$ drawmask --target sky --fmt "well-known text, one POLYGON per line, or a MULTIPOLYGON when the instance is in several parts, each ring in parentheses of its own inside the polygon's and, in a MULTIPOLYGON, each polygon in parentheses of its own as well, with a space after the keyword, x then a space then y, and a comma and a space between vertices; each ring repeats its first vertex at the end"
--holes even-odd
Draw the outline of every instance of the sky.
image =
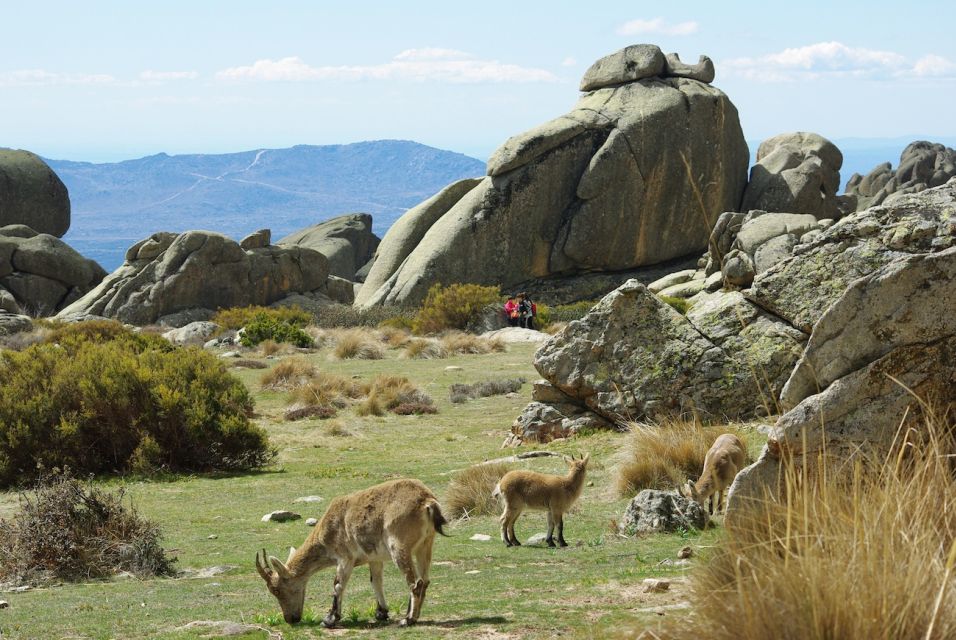
POLYGON ((704 53, 715 61, 718 85, 737 106, 747 140, 760 140, 785 131, 813 131, 830 138, 956 137, 956 37, 956 2, 767 2, 517 2, 378 2, 165 0, 161 2, 0 0, 0 146, 28 149, 50 158, 104 162, 159 153, 216 153, 307 144, 335 144, 387 138, 408 139, 484 159, 508 137, 568 111, 577 99, 579 79, 592 61, 632 43, 653 43, 691 63, 704 53))

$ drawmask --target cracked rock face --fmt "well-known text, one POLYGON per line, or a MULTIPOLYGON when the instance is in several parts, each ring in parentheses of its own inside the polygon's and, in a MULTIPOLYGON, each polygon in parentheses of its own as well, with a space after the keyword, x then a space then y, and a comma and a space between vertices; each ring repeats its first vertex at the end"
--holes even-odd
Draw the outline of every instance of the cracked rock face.
POLYGON ((57 237, 36 231, 24 225, 10 225, 0 228, 0 309, 13 313, 27 313, 43 316, 55 313, 87 293, 102 280, 106 273, 95 261, 85 258, 57 237))
POLYGON ((89 314, 113 318, 125 323, 140 325, 153 323, 162 317, 194 309, 212 310, 237 306, 268 305, 292 294, 318 291, 326 285, 329 273, 328 260, 315 250, 299 246, 285 247, 271 246, 245 251, 234 241, 221 234, 202 231, 191 231, 180 234, 161 232, 135 244, 127 251, 125 263, 101 282, 97 287, 60 312, 61 317, 89 314))
MULTIPOLYGON (((652 264, 704 250, 712 226, 720 212, 737 209, 746 181, 748 154, 735 107, 723 92, 699 80, 668 75, 668 64, 657 47, 635 51, 628 48, 599 62, 601 80, 585 83, 590 89, 569 113, 508 140, 489 159, 487 176, 444 210, 428 227, 411 250, 395 251, 391 237, 385 238, 378 253, 404 256, 400 263, 393 258, 387 268, 374 266, 360 294, 360 304, 419 304, 434 282, 474 282, 508 287, 533 279, 591 271, 619 271, 652 264), (637 59, 649 58, 645 69, 637 59)), ((676 73, 706 76, 706 69, 677 64, 676 58, 671 64, 676 73)))

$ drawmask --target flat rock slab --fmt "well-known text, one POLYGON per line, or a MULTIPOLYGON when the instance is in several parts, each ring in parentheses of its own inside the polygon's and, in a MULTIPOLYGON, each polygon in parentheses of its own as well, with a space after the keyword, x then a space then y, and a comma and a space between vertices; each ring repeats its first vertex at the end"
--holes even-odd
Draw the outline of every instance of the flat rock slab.
POLYGON ((293 502, 296 503, 317 503, 323 501, 322 497, 315 495, 309 495, 296 498, 293 502))
POLYGON ((482 333, 480 337, 487 339, 497 339, 507 343, 527 343, 544 342, 551 338, 549 334, 535 330, 518 327, 508 327, 501 329, 495 330, 482 333))
POLYGON ((297 513, 285 510, 278 510, 264 515, 261 519, 262 522, 286 522, 300 519, 301 515, 297 513))
POLYGON ((199 630, 207 632, 201 636, 210 638, 239 636, 258 631, 264 631, 268 633, 270 638, 277 637, 281 638, 281 635, 274 634, 265 627, 230 621, 214 621, 203 620, 191 622, 175 629, 178 631, 195 631, 199 630))

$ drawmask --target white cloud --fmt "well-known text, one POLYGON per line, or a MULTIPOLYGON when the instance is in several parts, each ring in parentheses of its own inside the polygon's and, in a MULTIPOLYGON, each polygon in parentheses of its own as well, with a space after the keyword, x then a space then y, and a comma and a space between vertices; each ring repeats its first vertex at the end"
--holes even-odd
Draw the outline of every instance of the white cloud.
POLYGON ((116 83, 116 78, 107 74, 56 73, 41 69, 28 69, 3 72, 0 72, 0 86, 30 86, 53 85, 102 85, 116 83))
POLYGON ((743 57, 719 61, 718 68, 729 74, 756 81, 775 82, 786 82, 827 78, 842 78, 905 79, 909 77, 936 77, 956 75, 956 64, 941 56, 927 55, 912 63, 904 56, 896 52, 858 47, 852 47, 840 42, 832 41, 792 48, 756 57, 743 57))
POLYGON ((925 77, 939 77, 952 76, 956 75, 956 64, 944 57, 932 54, 928 54, 917 60, 913 68, 913 72, 916 76, 925 77))
POLYGON ((561 66, 568 67, 574 66, 578 63, 574 57, 568 56, 561 62, 561 66))
POLYGON ((651 34, 659 35, 680 36, 685 36, 695 34, 699 29, 699 24, 695 21, 687 21, 674 24, 667 23, 663 18, 658 17, 650 20, 641 19, 637 19, 626 22, 616 29, 616 34, 628 36, 651 34))
POLYGON ((218 72, 215 76, 220 80, 243 81, 394 80, 427 81, 457 83, 505 82, 510 83, 557 82, 558 78, 547 70, 504 63, 494 60, 480 60, 467 53, 450 49, 425 48, 404 50, 388 62, 372 65, 313 66, 296 56, 276 60, 268 59, 259 60, 250 65, 229 68, 218 72))
POLYGON ((146 70, 139 74, 139 79, 149 82, 157 82, 183 80, 192 80, 199 77, 199 73, 195 71, 162 71, 146 70))

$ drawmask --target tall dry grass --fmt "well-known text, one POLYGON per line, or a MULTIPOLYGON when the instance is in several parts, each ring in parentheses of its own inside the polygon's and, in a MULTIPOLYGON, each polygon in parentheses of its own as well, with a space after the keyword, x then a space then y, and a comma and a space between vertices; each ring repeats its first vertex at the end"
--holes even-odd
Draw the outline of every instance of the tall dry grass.
POLYGON ((260 379, 260 384, 263 389, 278 390, 290 390, 309 382, 317 373, 315 367, 304 358, 290 358, 279 362, 271 369, 263 374, 260 379))
POLYGON ((445 499, 442 504, 451 516, 458 518, 482 515, 488 515, 497 514, 500 510, 498 502, 491 495, 495 486, 504 474, 513 469, 514 465, 501 462, 496 463, 478 464, 458 472, 451 480, 448 486, 445 499))
POLYGON ((825 461, 818 458, 812 468, 796 462, 784 466, 780 498, 768 499, 729 520, 725 536, 692 577, 692 611, 685 619, 653 631, 659 638, 735 640, 739 638, 901 640, 940 640, 956 637, 956 484, 952 414, 928 412, 924 427, 898 436, 899 446, 885 460, 825 461))
POLYGON ((383 359, 385 355, 385 350, 377 333, 373 330, 356 328, 358 329, 334 330, 327 331, 325 335, 334 345, 331 356, 336 359, 363 359, 370 360, 383 359))
POLYGON ((506 344, 498 338, 485 338, 472 334, 456 331, 451 331, 443 334, 440 339, 442 347, 450 355, 480 355, 495 352, 506 352, 506 344))
POLYGON ((749 433, 732 425, 703 425, 695 421, 676 419, 664 420, 657 424, 633 423, 629 425, 630 432, 619 458, 615 480, 615 489, 619 496, 632 496, 644 489, 675 489, 690 478, 696 480, 702 471, 705 456, 717 437, 724 433, 732 433, 740 438, 746 449, 749 433))

